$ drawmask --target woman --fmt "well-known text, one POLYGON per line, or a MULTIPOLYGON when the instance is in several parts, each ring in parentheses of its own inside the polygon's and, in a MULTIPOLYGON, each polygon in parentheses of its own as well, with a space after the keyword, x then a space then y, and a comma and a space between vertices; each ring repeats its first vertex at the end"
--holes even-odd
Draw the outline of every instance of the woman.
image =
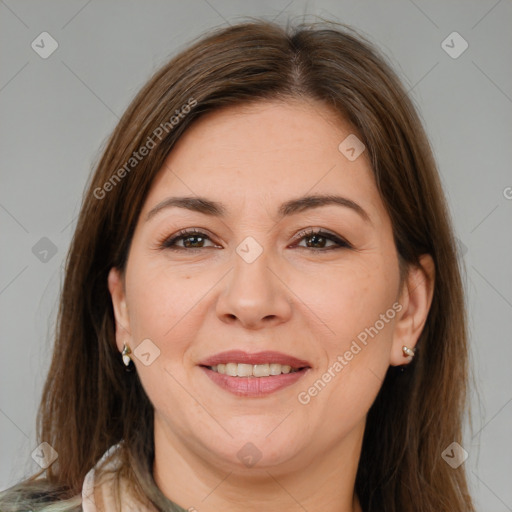
POLYGON ((452 228, 432 154, 419 118, 393 70, 369 43, 346 27, 315 25, 286 29, 264 21, 231 26, 204 37, 157 72, 130 105, 111 137, 87 190, 67 262, 54 355, 39 410, 39 439, 51 447, 47 470, 2 493, 0 510, 191 510, 426 511, 473 511, 463 465, 454 470, 440 455, 451 443, 460 441, 466 403, 467 353, 465 309, 452 228))

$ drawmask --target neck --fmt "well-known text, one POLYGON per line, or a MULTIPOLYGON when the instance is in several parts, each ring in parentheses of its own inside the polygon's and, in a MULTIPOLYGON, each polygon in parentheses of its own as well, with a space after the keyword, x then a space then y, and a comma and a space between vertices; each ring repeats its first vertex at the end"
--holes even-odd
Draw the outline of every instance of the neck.
POLYGON ((195 510, 203 512, 212 512, 220 510, 231 512, 242 510, 249 512, 264 510, 290 510, 314 512, 363 512, 354 490, 356 473, 361 449, 364 424, 358 425, 339 444, 311 457, 305 456, 285 464, 240 469, 234 460, 232 465, 216 460, 212 453, 198 455, 196 446, 189 447, 188 440, 177 437, 162 420, 155 416, 155 455, 153 474, 156 484, 166 497, 186 510, 195 510))

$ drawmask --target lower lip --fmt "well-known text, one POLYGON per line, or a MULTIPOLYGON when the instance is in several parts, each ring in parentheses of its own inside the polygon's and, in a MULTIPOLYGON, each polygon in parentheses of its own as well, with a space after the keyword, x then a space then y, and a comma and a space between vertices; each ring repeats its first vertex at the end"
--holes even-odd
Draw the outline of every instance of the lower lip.
POLYGON ((303 377, 310 368, 303 369, 296 372, 266 377, 234 377, 216 372, 206 367, 200 367, 213 382, 228 391, 238 396, 253 397, 265 396, 272 393, 289 386, 293 384, 303 377))

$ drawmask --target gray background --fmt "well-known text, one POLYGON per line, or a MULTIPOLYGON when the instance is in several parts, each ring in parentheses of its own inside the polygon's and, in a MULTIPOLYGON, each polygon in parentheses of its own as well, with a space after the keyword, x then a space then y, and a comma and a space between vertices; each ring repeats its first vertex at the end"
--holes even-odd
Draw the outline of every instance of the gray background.
POLYGON ((512 445, 510 438, 512 423, 512 342, 512 238, 510 229, 512 213, 512 138, 512 4, 510 0, 468 1, 284 1, 238 2, 226 0, 162 1, 24 1, 0 0, 0 137, 1 161, 0 220, 2 239, 0 254, 0 463, 0 490, 39 469, 30 455, 35 448, 35 413, 49 361, 63 264, 75 223, 83 188, 106 138, 133 96, 154 70, 206 29, 240 21, 250 15, 281 21, 319 16, 350 24, 373 40, 390 58, 420 110, 433 145, 464 256, 475 386, 472 392, 473 432, 467 431, 464 447, 470 455, 466 463, 479 510, 497 512, 512 511, 512 445), (51 56, 43 60, 30 45, 43 31, 49 32, 60 46, 51 56), (446 54, 440 43, 455 30, 470 44, 467 50, 455 59, 446 54), (38 242, 46 236, 58 251, 53 255, 49 241, 38 242))

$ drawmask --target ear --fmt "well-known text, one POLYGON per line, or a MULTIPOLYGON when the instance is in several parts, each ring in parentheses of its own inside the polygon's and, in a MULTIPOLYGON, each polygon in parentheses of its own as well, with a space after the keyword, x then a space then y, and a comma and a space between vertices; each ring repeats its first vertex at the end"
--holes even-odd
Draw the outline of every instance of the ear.
POLYGON ((108 288, 112 299, 116 328, 116 344, 119 352, 122 352, 125 343, 131 344, 131 339, 128 310, 127 309, 123 277, 121 273, 118 269, 113 267, 109 272, 108 279, 108 288))
POLYGON ((420 264, 409 269, 407 276, 402 287, 399 303, 402 307, 395 324, 390 362, 391 366, 398 366, 410 363, 413 357, 404 355, 401 347, 405 346, 414 349, 424 327, 429 312, 433 297, 435 278, 435 266, 431 255, 425 254, 420 257, 420 264))

